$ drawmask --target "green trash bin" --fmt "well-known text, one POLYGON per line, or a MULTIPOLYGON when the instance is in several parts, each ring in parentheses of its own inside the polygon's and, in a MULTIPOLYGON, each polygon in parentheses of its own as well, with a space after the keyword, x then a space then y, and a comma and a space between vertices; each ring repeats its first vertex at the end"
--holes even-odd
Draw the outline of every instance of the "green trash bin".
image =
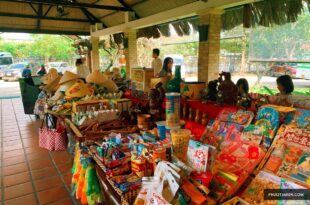
POLYGON ((26 114, 34 114, 34 109, 35 103, 41 90, 39 89, 39 85, 35 82, 39 81, 37 80, 38 76, 34 76, 30 78, 20 78, 19 81, 20 88, 23 105, 25 115, 26 114))

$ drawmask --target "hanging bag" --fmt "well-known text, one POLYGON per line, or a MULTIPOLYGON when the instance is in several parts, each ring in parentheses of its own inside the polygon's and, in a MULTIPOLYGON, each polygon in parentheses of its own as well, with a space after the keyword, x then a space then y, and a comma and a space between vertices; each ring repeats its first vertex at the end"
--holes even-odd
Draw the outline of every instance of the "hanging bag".
POLYGON ((56 130, 54 128, 54 123, 51 117, 46 114, 45 114, 40 127, 39 132, 39 147, 47 149, 50 151, 54 150, 55 144, 55 138, 57 134, 56 130), (46 124, 46 126, 43 125, 46 124))
POLYGON ((61 120, 57 120, 57 124, 56 131, 57 134, 55 136, 55 151, 62 151, 67 149, 68 141, 65 128, 61 122, 61 120))

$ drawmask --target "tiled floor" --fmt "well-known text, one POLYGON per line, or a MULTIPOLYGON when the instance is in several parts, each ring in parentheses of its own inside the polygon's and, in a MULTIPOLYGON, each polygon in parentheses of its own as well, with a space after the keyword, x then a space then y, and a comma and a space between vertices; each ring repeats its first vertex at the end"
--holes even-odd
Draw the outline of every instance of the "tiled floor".
POLYGON ((66 151, 62 152, 52 152, 39 148, 38 143, 38 133, 37 129, 40 123, 33 116, 25 115, 23 109, 21 99, 8 99, 4 100, 0 100, 0 140, 1 144, 0 151, 0 172, 1 176, 0 187, 1 192, 0 199, 3 205, 42 205, 46 204, 55 205, 66 205, 77 204, 70 194, 71 168, 71 160, 70 156, 66 151))

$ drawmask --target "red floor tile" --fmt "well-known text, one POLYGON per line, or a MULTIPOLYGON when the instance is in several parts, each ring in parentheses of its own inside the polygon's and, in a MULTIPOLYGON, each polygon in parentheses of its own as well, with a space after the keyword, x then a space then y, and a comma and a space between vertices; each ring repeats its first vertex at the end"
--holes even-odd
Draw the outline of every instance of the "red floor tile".
POLYGON ((27 158, 29 162, 30 161, 41 159, 41 160, 50 159, 49 153, 47 151, 43 151, 42 149, 42 152, 38 152, 27 154, 27 158))
POLYGON ((63 187, 56 187, 54 188, 39 192, 38 193, 39 200, 41 204, 45 204, 58 201, 65 198, 68 194, 65 188, 63 187))
POLYGON ((41 191, 49 189, 56 187, 58 187, 62 186, 63 183, 62 182, 60 177, 58 176, 54 176, 52 177, 36 180, 35 183, 34 181, 36 189, 38 192, 41 191))
POLYGON ((3 167, 3 175, 5 176, 21 173, 28 171, 28 168, 26 163, 22 163, 18 164, 10 166, 3 167))
POLYGON ((4 159, 17 156, 24 155, 24 151, 23 149, 20 149, 11 151, 3 152, 3 157, 4 159))
POLYGON ((20 136, 18 135, 14 135, 16 136, 3 137, 3 142, 13 141, 20 140, 20 136))
POLYGON ((72 205, 73 204, 70 198, 69 197, 64 199, 63 199, 56 202, 49 204, 52 205, 72 205))
POLYGON ((9 187, 4 189, 4 199, 7 200, 23 196, 33 193, 32 183, 28 182, 28 183, 21 184, 9 187))
POLYGON ((10 200, 4 202, 4 205, 37 205, 34 195, 35 194, 32 194, 25 196, 10 200))
POLYGON ((57 163, 57 167, 60 173, 65 174, 69 172, 71 172, 72 167, 72 163, 70 161, 69 163, 58 165, 57 163))
POLYGON ((16 144, 18 145, 8 146, 4 147, 3 150, 6 151, 10 151, 19 149, 23 148, 22 144, 16 144))
POLYGON ((22 173, 16 174, 8 176, 7 175, 4 179, 4 185, 5 187, 21 184, 27 182, 31 181, 30 180, 30 177, 29 172, 24 172, 22 173))
POLYGON ((72 186, 71 185, 72 179, 72 173, 66 173, 68 174, 64 174, 62 175, 65 182, 68 187, 72 186))
POLYGON ((42 179, 48 177, 54 176, 57 175, 56 169, 53 167, 46 167, 48 168, 44 168, 37 170, 35 170, 31 171, 32 176, 34 180, 42 179))
POLYGON ((20 139, 16 139, 16 140, 7 141, 3 143, 3 145, 4 147, 9 146, 17 145, 18 144, 22 144, 22 141, 20 139))
POLYGON ((53 164, 50 159, 48 159, 42 160, 41 159, 37 160, 29 161, 30 169, 33 170, 41 169, 47 167, 52 167, 53 165, 53 164))
POLYGON ((3 160, 3 166, 8 166, 17 164, 25 162, 26 160, 24 155, 19 155, 21 156, 18 156, 7 158, 3 160))

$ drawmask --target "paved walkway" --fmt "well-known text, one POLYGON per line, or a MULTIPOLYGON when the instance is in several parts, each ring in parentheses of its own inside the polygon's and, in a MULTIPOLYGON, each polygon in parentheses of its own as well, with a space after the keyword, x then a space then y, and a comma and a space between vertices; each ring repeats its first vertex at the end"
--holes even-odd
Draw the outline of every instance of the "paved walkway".
POLYGON ((0 191, 1 189, 0 199, 3 205, 42 205, 46 204, 57 205, 66 205, 77 204, 74 199, 70 197, 71 169, 71 160, 70 156, 66 151, 60 152, 50 152, 38 147, 38 130, 39 122, 34 120, 34 116, 24 115, 21 99, 4 99, 0 101, 0 140, 1 144, 0 151, 0 172, 1 176, 0 191))

